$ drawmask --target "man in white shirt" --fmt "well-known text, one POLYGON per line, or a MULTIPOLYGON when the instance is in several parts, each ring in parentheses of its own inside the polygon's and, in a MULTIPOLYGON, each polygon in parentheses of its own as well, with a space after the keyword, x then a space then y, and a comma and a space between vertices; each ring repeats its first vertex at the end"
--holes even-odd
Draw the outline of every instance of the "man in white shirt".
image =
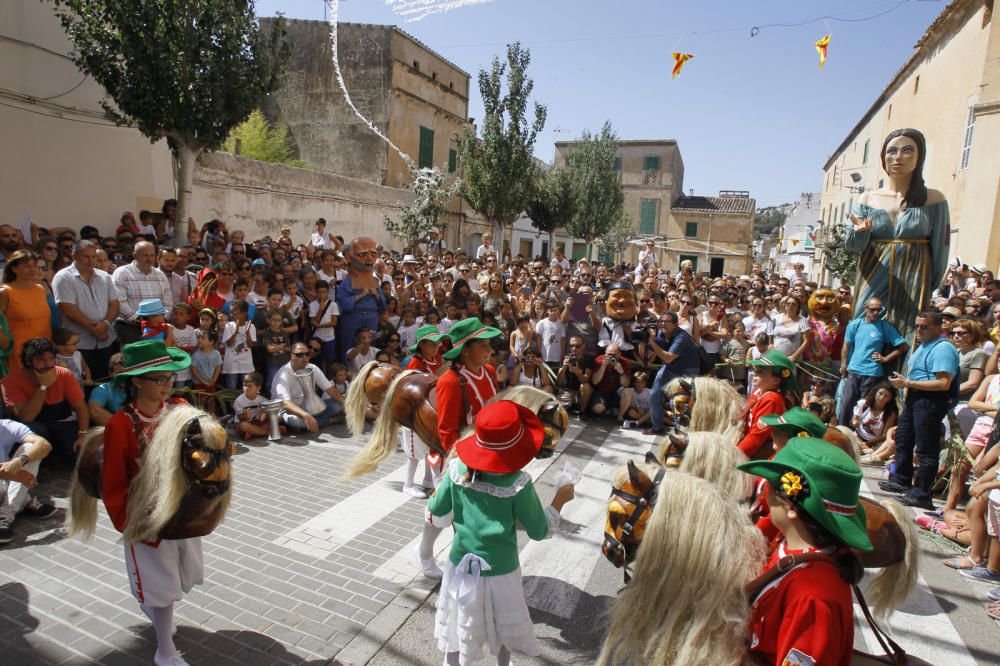
POLYGON ((482 235, 482 244, 477 248, 476 255, 476 260, 481 260, 486 254, 491 253, 495 254, 496 251, 492 244, 492 236, 489 232, 482 235))
POLYGON ((281 419, 289 428, 301 431, 316 432, 323 427, 343 422, 343 404, 333 399, 335 391, 333 383, 322 373, 318 367, 308 362, 309 356, 309 347, 303 342, 293 344, 290 361, 279 369, 272 383, 271 392, 272 399, 283 399, 281 419), (303 388, 306 383, 295 374, 304 372, 311 371, 314 388, 317 392, 314 400, 308 400, 303 388), (310 403, 316 403, 317 414, 310 413, 310 403), (322 411, 317 410, 319 403, 325 405, 322 411))
POLYGON ((122 346, 139 340, 141 336, 140 321, 136 314, 140 301, 148 299, 159 299, 167 310, 171 310, 174 302, 171 287, 164 274, 154 266, 156 258, 153 244, 147 241, 140 241, 134 245, 132 262, 116 269, 112 276, 112 282, 117 290, 120 308, 115 328, 122 346))
POLYGON ((570 261, 565 256, 563 246, 557 246, 554 252, 554 256, 550 262, 550 266, 559 266, 564 273, 570 269, 570 261))

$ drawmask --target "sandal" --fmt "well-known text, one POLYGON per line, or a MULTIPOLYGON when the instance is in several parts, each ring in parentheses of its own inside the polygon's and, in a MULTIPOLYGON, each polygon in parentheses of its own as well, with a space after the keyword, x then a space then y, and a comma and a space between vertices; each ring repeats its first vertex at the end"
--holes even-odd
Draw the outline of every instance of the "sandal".
POLYGON ((925 530, 931 531, 935 533, 940 533, 941 530, 949 528, 948 524, 925 515, 914 517, 914 522, 920 527, 925 530))
POLYGON ((996 620, 1000 620, 1000 602, 991 602, 986 605, 985 608, 988 616, 996 620))
POLYGON ((967 553, 957 558, 950 558, 943 561, 944 565, 950 568, 958 570, 970 570, 981 566, 981 564, 971 559, 971 558, 967 553))

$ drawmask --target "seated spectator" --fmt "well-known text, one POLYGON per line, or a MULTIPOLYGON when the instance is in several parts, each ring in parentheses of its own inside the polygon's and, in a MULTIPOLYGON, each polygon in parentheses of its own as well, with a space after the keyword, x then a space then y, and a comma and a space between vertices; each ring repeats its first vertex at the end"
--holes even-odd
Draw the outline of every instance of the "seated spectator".
POLYGON ((233 404, 235 428, 238 434, 245 440, 269 435, 268 416, 261 404, 263 400, 260 391, 264 378, 260 373, 252 372, 243 376, 243 393, 234 400, 233 404))
POLYGON ((590 379, 594 368, 594 357, 587 354, 585 340, 580 336, 571 336, 568 346, 569 352, 564 359, 557 375, 556 382, 559 388, 569 394, 569 404, 568 409, 576 409, 581 416, 585 414, 589 405, 593 389, 590 379))
POLYGON ((895 427, 898 417, 898 407, 896 403, 897 389, 887 382, 882 382, 872 387, 863 399, 858 401, 853 411, 852 428, 862 443, 861 460, 862 464, 882 465, 886 460, 878 453, 886 441, 889 429, 895 427))
POLYGON ((649 375, 644 372, 636 372, 632 380, 633 388, 621 388, 621 400, 619 412, 619 422, 621 427, 636 428, 649 424, 651 418, 650 409, 652 399, 654 395, 650 387, 649 375))
POLYGON ((317 432, 320 428, 343 421, 343 405, 334 399, 334 385, 317 367, 309 362, 310 347, 303 343, 295 343, 292 349, 290 362, 280 369, 274 379, 271 393, 273 399, 282 399, 284 403, 281 415, 282 421, 290 428, 301 431, 317 432), (315 389, 323 394, 324 410, 317 414, 310 414, 307 408, 306 396, 303 390, 303 384, 295 374, 308 368, 311 369, 315 389))
POLYGON ((612 342, 606 346, 605 353, 595 358, 595 368, 591 375, 591 383, 594 387, 591 400, 590 409, 591 413, 597 416, 614 413, 617 409, 619 403, 620 389, 628 387, 632 370, 630 360, 621 357, 621 351, 618 345, 612 342))
POLYGON ((658 397, 651 402, 650 427, 643 434, 661 435, 664 431, 664 412, 662 391, 671 380, 681 377, 697 377, 700 373, 700 352, 697 344, 687 332, 680 327, 677 313, 669 311, 661 315, 656 335, 649 337, 648 344, 657 357, 664 364, 657 373, 652 388, 652 395, 658 397))
POLYGON ((114 383, 114 378, 124 367, 123 354, 119 352, 111 356, 109 362, 110 380, 94 388, 90 395, 87 403, 90 413, 90 421, 92 425, 102 426, 106 425, 111 416, 123 407, 127 398, 125 391, 114 383))
POLYGON ((985 449, 997 414, 1000 397, 1000 375, 994 374, 986 377, 968 401, 967 408, 975 413, 977 417, 965 442, 968 458, 960 459, 951 469, 952 479, 948 489, 948 496, 945 506, 945 510, 955 509, 962 497, 971 466, 969 462, 978 460, 985 449))
POLYGON ((373 334, 368 328, 362 328, 357 331, 355 341, 355 346, 351 348, 347 352, 346 357, 349 373, 353 376, 357 374, 363 366, 374 359, 380 350, 372 345, 373 334))
POLYGON ((537 349, 529 347, 522 352, 520 361, 516 363, 510 371, 508 382, 510 386, 531 386, 550 393, 554 393, 554 387, 547 367, 540 357, 537 349))
POLYGON ((0 464, 0 545, 13 541, 13 524, 18 513, 31 517, 41 519, 52 516, 57 510, 55 506, 29 495, 29 490, 37 481, 40 463, 52 450, 51 444, 42 437, 34 433, 25 425, 12 420, 0 419, 0 460, 5 461, 0 464))
POLYGON ((31 431, 49 441, 60 459, 70 464, 75 462, 76 453, 89 426, 89 413, 82 389, 71 371, 56 364, 57 349, 53 342, 44 338, 34 338, 27 341, 21 349, 21 369, 10 374, 1 382, 5 406, 13 411, 17 419, 29 427, 31 431))

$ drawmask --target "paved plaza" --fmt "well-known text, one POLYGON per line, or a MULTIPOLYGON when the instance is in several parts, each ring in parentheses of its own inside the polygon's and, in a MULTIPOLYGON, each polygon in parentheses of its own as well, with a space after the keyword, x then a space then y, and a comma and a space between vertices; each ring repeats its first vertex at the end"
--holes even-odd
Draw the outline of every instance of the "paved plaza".
MULTIPOLYGON (((399 453, 368 479, 348 481, 339 478, 361 443, 339 427, 310 438, 288 438, 279 443, 256 442, 241 446, 234 465, 233 501, 225 523, 204 540, 206 581, 176 606, 177 644, 191 664, 427 664, 442 663, 432 636, 436 585, 419 574, 414 554, 424 503, 401 493, 404 458, 399 453)), ((119 538, 102 511, 96 536, 88 543, 66 538, 62 529, 63 511, 47 521, 17 520, 15 541, 0 549, 0 663, 4 666, 52 664, 151 664, 155 641, 150 624, 128 592, 119 538)), ((553 495, 552 478, 568 462, 583 472, 576 499, 564 508, 563 533, 543 542, 520 541, 525 590, 544 654, 536 659, 514 658, 515 664, 594 664, 602 636, 602 617, 622 583, 621 574, 601 557, 600 546, 610 471, 629 457, 641 457, 653 440, 632 431, 611 431, 603 424, 573 424, 554 458, 529 464, 544 503, 553 495)), ((948 548, 923 537, 920 588, 893 621, 896 636, 910 651, 937 665, 992 664, 1000 662, 998 627, 981 609, 988 586, 966 580, 939 564, 948 548)), ((38 491, 66 507, 67 471, 44 473, 38 491)), ((875 645, 867 631, 857 631, 858 645, 875 645)), ((436 545, 445 553, 451 541, 446 531, 436 545)))

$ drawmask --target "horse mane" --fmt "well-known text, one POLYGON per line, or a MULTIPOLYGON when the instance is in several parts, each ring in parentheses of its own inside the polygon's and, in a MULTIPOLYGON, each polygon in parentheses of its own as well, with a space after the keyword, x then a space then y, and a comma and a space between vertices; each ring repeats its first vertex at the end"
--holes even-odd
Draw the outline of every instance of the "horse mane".
MULTIPOLYGON (((226 433, 210 414, 187 404, 178 404, 168 410, 158 425, 151 440, 143 453, 139 473, 130 483, 127 510, 128 521, 123 536, 126 543, 156 540, 161 530, 178 511, 189 487, 188 477, 181 464, 181 444, 185 436, 188 423, 194 419, 200 420, 204 444, 208 448, 220 450, 227 445, 226 433)), ((220 501, 228 503, 232 493, 225 493, 220 501)))
POLYGON ((369 437, 368 441, 352 460, 349 468, 341 479, 347 479, 354 478, 375 471, 379 465, 389 458, 396 450, 399 424, 394 416, 392 407, 396 392, 402 382, 415 374, 424 374, 417 370, 404 370, 395 376, 386 393, 384 401, 369 437))
POLYGON ((358 435, 364 433, 365 421, 365 410, 368 404, 368 398, 366 393, 365 384, 371 371, 379 365, 378 361, 373 360, 364 365, 349 386, 344 405, 345 419, 348 429, 352 435, 358 435))
POLYGON ((680 384, 683 381, 691 383, 694 390, 694 403, 690 415, 690 430, 722 433, 738 442, 742 427, 740 416, 745 406, 745 400, 733 386, 725 381, 710 377, 689 377, 672 379, 663 390, 668 395, 673 395, 682 391, 680 384))
POLYGON ((555 396, 532 386, 518 385, 506 389, 496 395, 487 402, 490 403, 502 400, 509 400, 536 412, 544 405, 549 402, 555 400, 555 396))
MULTIPOLYGON (((710 432, 688 432, 689 443, 685 450, 679 467, 680 471, 708 481, 714 485, 728 498, 738 502, 747 499, 753 491, 753 477, 738 470, 736 466, 749 460, 739 449, 733 441, 720 433, 710 432)), ((665 457, 666 449, 671 444, 666 437, 659 453, 662 461, 665 457)))
POLYGON ((749 604, 744 587, 759 571, 765 555, 764 537, 748 519, 745 509, 722 494, 712 483, 677 471, 661 484, 634 566, 633 580, 616 598, 610 611, 609 629, 599 658, 599 664, 641 663, 660 664, 738 664, 745 655, 749 604))

